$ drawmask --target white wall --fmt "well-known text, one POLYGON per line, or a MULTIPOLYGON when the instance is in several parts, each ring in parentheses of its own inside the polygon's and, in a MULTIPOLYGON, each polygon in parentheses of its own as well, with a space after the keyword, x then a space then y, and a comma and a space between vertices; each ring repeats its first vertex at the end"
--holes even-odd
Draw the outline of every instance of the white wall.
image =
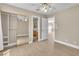
POLYGON ((29 19, 26 21, 20 21, 18 18, 17 21, 17 31, 16 29, 17 34, 16 32, 17 36, 24 36, 22 35, 26 36, 29 35, 29 19))
POLYGON ((74 7, 73 7, 59 12, 55 14, 56 20, 56 28, 57 26, 56 33, 56 40, 64 42, 69 44, 74 45, 79 47, 79 5, 74 7))

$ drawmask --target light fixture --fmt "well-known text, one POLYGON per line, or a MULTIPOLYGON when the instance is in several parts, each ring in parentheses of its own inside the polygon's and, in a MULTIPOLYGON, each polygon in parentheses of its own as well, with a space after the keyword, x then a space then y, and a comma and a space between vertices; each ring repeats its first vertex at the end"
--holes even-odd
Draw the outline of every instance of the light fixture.
POLYGON ((25 21, 27 21, 26 17, 24 20, 25 21))
POLYGON ((36 9, 44 12, 48 12, 51 7, 48 3, 42 3, 41 5, 40 3, 40 8, 36 9))
POLYGON ((18 20, 23 21, 27 21, 28 19, 28 17, 18 15, 18 17, 17 15, 18 20))

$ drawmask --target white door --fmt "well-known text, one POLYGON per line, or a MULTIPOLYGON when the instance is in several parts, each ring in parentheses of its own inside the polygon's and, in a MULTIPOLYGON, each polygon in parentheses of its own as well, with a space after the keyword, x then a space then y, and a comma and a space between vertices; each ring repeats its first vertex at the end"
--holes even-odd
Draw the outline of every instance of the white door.
POLYGON ((33 18, 31 17, 29 17, 29 44, 33 42, 33 18))
POLYGON ((0 15, 0 51, 3 50, 3 37, 2 28, 1 17, 1 12, 0 15))
POLYGON ((16 45, 16 41, 17 43, 16 38, 16 29, 17 19, 16 15, 9 15, 9 45, 11 46, 16 45))
POLYGON ((48 39, 48 19, 46 18, 42 18, 42 40, 48 39))
POLYGON ((38 19, 37 18, 38 22, 38 41, 42 40, 40 38, 40 17, 37 17, 38 19))

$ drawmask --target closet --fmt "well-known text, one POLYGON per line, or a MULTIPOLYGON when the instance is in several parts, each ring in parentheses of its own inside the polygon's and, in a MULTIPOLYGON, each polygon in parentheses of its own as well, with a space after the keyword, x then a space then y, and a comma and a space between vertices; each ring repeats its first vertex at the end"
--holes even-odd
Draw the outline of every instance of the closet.
POLYGON ((8 39, 9 34, 8 36, 9 32, 8 34, 9 24, 8 26, 9 21, 8 16, 9 18, 8 14, 2 13, 1 14, 1 20, 2 26, 3 38, 3 46, 4 48, 8 46, 9 40, 8 42, 9 37, 8 39))
POLYGON ((12 15, 7 13, 2 12, 1 15, 1 20, 2 26, 3 38, 3 47, 5 48, 9 46, 16 45, 16 21, 17 23, 16 18, 17 20, 16 15, 12 15))
POLYGON ((26 16, 19 16, 18 18, 18 15, 16 15, 4 12, 1 12, 1 21, 2 33, 3 39, 2 37, 3 43, 3 48, 6 49, 4 48, 15 46, 20 44, 27 43, 29 39, 28 37, 29 29, 29 20, 28 22, 29 18, 28 20, 26 16))

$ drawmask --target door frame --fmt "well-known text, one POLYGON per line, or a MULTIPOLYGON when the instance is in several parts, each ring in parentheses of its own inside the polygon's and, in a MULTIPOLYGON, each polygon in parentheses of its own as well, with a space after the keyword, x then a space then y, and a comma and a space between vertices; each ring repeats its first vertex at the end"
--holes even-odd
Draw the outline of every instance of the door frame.
POLYGON ((40 38, 40 17, 38 16, 33 16, 35 15, 29 17, 29 44, 32 43, 33 43, 33 19, 34 17, 38 18, 38 41, 42 40, 40 38))

